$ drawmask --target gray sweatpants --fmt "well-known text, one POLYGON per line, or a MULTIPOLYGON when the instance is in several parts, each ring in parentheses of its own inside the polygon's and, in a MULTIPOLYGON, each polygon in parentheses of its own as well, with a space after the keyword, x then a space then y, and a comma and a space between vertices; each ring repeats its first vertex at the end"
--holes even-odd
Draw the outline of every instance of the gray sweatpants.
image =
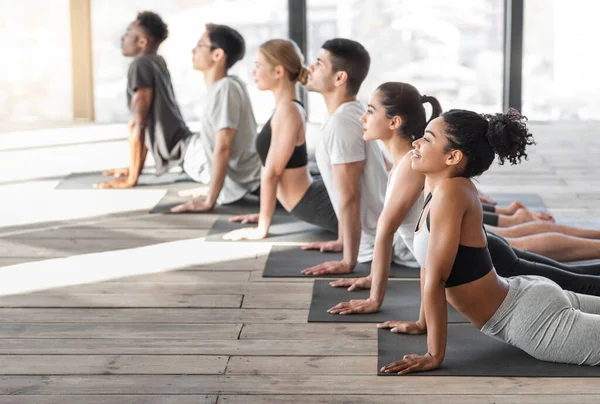
POLYGON ((537 276, 526 275, 507 278, 509 285, 509 291, 505 299, 491 319, 480 330, 487 335, 497 338, 523 350, 535 358, 545 361, 593 366, 600 364, 600 297, 579 294, 561 289, 558 285, 549 279, 537 276))

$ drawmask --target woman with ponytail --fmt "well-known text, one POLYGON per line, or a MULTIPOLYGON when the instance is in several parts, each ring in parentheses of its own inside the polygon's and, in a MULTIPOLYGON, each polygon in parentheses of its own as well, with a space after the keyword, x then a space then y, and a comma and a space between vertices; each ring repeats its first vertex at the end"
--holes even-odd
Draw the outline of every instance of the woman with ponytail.
POLYGON ((265 42, 260 46, 253 75, 258 88, 263 91, 271 91, 275 99, 275 109, 272 116, 256 137, 256 150, 263 164, 260 192, 260 213, 237 216, 229 220, 245 223, 258 223, 257 227, 238 229, 225 235, 223 239, 236 240, 265 238, 270 227, 277 199, 288 212, 302 220, 316 225, 335 233, 338 228, 338 221, 323 182, 311 178, 307 167, 308 159, 305 138, 306 113, 301 102, 296 99, 296 83, 305 84, 308 77, 308 71, 303 65, 303 57, 298 47, 293 41, 285 39, 276 39, 265 42))
POLYGON ((425 176, 425 202, 415 229, 413 249, 421 267, 422 302, 419 320, 407 322, 391 321, 378 326, 382 328, 391 328, 396 332, 419 334, 427 333, 428 352, 423 355, 411 354, 382 368, 383 372, 405 374, 411 372, 432 370, 440 366, 445 356, 447 329, 447 301, 485 334, 502 340, 521 349, 539 360, 584 365, 600 365, 600 348, 594 338, 590 338, 600 327, 600 297, 584 295, 564 290, 554 282, 544 277, 528 275, 503 278, 496 273, 488 250, 486 233, 483 228, 482 209, 477 190, 470 178, 487 171, 496 155, 501 165, 508 161, 514 165, 527 158, 526 147, 535 143, 525 124, 525 118, 512 108, 505 114, 485 115, 463 110, 451 110, 427 124, 424 137, 413 142, 412 169, 425 176))

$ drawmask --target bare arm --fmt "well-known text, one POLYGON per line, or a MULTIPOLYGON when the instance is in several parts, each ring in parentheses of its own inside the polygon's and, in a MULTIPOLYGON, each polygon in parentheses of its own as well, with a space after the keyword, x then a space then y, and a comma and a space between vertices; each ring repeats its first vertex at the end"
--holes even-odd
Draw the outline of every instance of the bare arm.
POLYGON ((427 324, 428 336, 428 352, 438 365, 443 361, 445 355, 447 331, 447 306, 445 294, 445 283, 450 275, 459 244, 463 217, 465 213, 465 196, 446 181, 438 185, 431 203, 431 226, 429 243, 426 260, 426 268, 427 274, 423 290, 422 303, 427 324))
POLYGON ((424 355, 411 354, 405 355, 403 359, 383 367, 382 371, 387 373, 396 372, 403 374, 418 371, 425 371, 437 368, 442 362, 445 356, 447 336, 447 306, 445 292, 445 283, 450 274, 458 248, 461 233, 462 221, 466 208, 465 198, 461 192, 449 185, 449 181, 444 181, 436 188, 431 204, 430 222, 431 226, 425 268, 422 272, 422 300, 420 318, 419 322, 424 321, 427 331, 427 342, 428 352, 424 355))
POLYGON ((356 219, 360 218, 360 177, 364 167, 364 161, 350 163, 333 165, 333 174, 335 186, 339 193, 339 204, 341 237, 343 241, 343 262, 352 270, 357 262, 361 233, 361 221, 356 219))
POLYGON ((115 174, 117 176, 126 175, 126 178, 118 178, 95 185, 98 188, 130 188, 136 185, 144 165, 148 150, 145 144, 145 132, 147 125, 148 113, 152 102, 153 92, 152 88, 138 88, 133 95, 130 108, 131 112, 131 120, 128 126, 129 131, 130 161, 129 169, 123 170, 111 170, 105 173, 109 175, 115 174))
POLYGON ((391 194, 378 221, 374 250, 374 256, 370 276, 372 278, 370 298, 380 307, 383 302, 387 285, 392 254, 394 235, 412 208, 417 202, 422 192, 425 180, 424 175, 411 169, 411 160, 405 157, 401 160, 391 194))
POLYGON ((129 138, 130 140, 130 161, 129 180, 134 186, 137 182, 140 174, 143 168, 148 150, 145 144, 145 132, 147 124, 148 114, 153 95, 153 90, 149 88, 140 88, 136 90, 131 102, 132 124, 129 138))
MULTIPOLYGON (((424 184, 424 176, 412 170, 410 159, 405 158, 400 161, 394 184, 391 184, 392 192, 378 221, 375 243, 374 256, 369 276, 362 278, 341 279, 330 284, 334 287, 347 287, 350 291, 362 288, 371 288, 370 298, 362 300, 357 299, 349 302, 342 302, 330 309, 329 313, 336 314, 371 313, 378 311, 383 303, 387 286, 395 233, 421 195, 424 184)), ((399 325, 395 321, 394 326, 399 325)))
POLYGON ((226 128, 217 132, 215 146, 213 153, 213 163, 209 187, 205 204, 211 208, 215 205, 224 183, 226 175, 233 142, 236 133, 236 129, 226 128))

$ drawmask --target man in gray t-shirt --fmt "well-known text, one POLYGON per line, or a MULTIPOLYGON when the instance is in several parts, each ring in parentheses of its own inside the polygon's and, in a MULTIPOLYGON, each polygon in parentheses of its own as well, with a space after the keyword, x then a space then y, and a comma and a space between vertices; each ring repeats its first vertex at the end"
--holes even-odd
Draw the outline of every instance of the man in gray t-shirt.
POLYGON ((129 188, 136 185, 149 149, 155 160, 157 176, 173 167, 180 165, 183 161, 187 145, 192 134, 185 124, 176 101, 169 71, 163 58, 157 54, 158 47, 167 38, 168 32, 167 26, 157 14, 150 12, 138 13, 137 19, 129 25, 122 39, 122 55, 134 57, 129 67, 127 85, 127 100, 132 116, 129 126, 130 164, 129 168, 109 170, 104 175, 111 175, 117 178, 95 185, 99 188, 129 188))
POLYGON ((193 200, 172 208, 173 212, 193 211, 198 212, 211 211, 216 204, 225 204, 235 202, 249 193, 256 192, 260 185, 260 174, 261 164, 255 149, 256 125, 249 97, 244 84, 236 77, 227 75, 228 69, 244 56, 245 48, 244 40, 238 32, 229 27, 221 25, 207 24, 206 29, 193 51, 193 64, 195 69, 202 72, 207 86, 207 92, 203 103, 200 132, 191 138, 184 159, 183 168, 190 177, 199 182, 209 183, 208 190, 196 189, 184 193, 193 196, 202 196, 206 198, 193 200))

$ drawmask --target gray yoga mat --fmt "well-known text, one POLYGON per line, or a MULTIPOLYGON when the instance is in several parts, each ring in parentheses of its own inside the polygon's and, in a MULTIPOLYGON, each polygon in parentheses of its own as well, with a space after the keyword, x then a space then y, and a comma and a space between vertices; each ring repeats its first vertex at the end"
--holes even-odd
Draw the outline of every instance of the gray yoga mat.
POLYGON ((544 203, 542 198, 537 194, 533 193, 492 193, 488 194, 485 194, 497 202, 497 206, 505 206, 515 201, 521 202, 524 205, 530 210, 539 211, 546 211, 546 207, 544 203))
MULTIPOLYGON (((288 214, 283 214, 274 216, 267 238, 256 241, 261 242, 291 242, 306 243, 316 241, 328 241, 336 238, 337 236, 316 226, 301 221, 288 214)), ((248 224, 232 223, 228 221, 229 216, 222 216, 216 220, 208 234, 206 240, 211 241, 225 241, 222 237, 229 232, 240 228, 257 226, 254 224, 248 224)), ((248 240, 242 240, 245 242, 253 242, 248 240)))
MULTIPOLYGON (((259 198, 254 195, 248 195, 243 198, 233 203, 225 205, 216 205, 212 211, 207 213, 220 214, 225 214, 236 215, 254 213, 258 213, 260 208, 259 198)), ((157 204, 149 213, 182 214, 199 214, 195 212, 171 213, 170 208, 189 201, 193 198, 185 197, 179 197, 176 192, 169 191, 157 204)), ((287 212, 278 204, 275 211, 276 214, 287 214, 287 212)))
MULTIPOLYGON (((327 261, 338 261, 342 259, 342 253, 322 253, 316 250, 305 251, 298 246, 280 246, 273 246, 269 254, 263 273, 263 277, 292 277, 299 278, 308 276, 299 273, 303 270, 327 261)), ((390 274, 390 278, 419 278, 420 273, 418 268, 413 268, 392 264, 390 274)), ((353 273, 342 275, 321 275, 317 277, 335 278, 360 277, 367 276, 370 272, 371 263, 366 263, 362 264, 358 263, 354 269, 353 273)), ((329 232, 329 240, 335 237, 329 232)))
MULTIPOLYGON (((445 358, 440 368, 433 371, 414 373, 419 376, 462 376, 525 377, 600 377, 600 367, 582 366, 551 363, 538 360, 524 352, 499 340, 485 335, 471 324, 448 324, 447 344, 445 358)), ((402 359, 404 355, 416 353, 421 355, 427 352, 427 335, 411 335, 395 334, 381 328, 378 332, 378 375, 397 375, 397 373, 387 374, 379 372, 382 367, 388 364, 402 359)))
MULTIPOLYGON (((189 178, 186 173, 167 173, 157 176, 153 173, 144 172, 140 175, 136 187, 147 189, 163 189, 167 188, 177 190, 193 188, 196 183, 189 178)), ((102 175, 102 172, 85 172, 83 173, 72 173, 59 182, 55 189, 67 189, 71 190, 82 189, 94 189, 92 185, 113 179, 114 177, 102 175)))
MULTIPOLYGON (((379 323, 391 320, 415 320, 419 319, 420 301, 420 282, 415 280, 389 280, 383 305, 378 313, 344 315, 330 314, 326 311, 341 302, 346 302, 353 299, 365 299, 369 297, 369 290, 363 290, 350 292, 345 288, 334 288, 329 285, 330 280, 314 280, 313 293, 307 322, 365 323, 379 323)), ((468 322, 465 318, 448 304, 448 322, 453 323, 468 322)))

